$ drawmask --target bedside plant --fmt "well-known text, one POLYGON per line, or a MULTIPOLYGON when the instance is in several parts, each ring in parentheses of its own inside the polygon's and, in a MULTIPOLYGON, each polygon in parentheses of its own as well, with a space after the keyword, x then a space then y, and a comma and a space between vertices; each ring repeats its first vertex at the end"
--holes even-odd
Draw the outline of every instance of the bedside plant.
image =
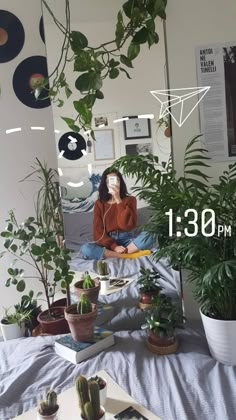
POLYGON ((57 420, 58 410, 59 410, 59 406, 57 402, 57 393, 53 390, 49 390, 47 393, 46 399, 45 401, 41 401, 38 408, 38 420, 57 420))
POLYGON ((68 322, 72 337, 76 341, 89 341, 93 336, 94 328, 94 324, 97 314, 97 308, 96 304, 91 303, 86 294, 81 294, 79 302, 71 305, 65 308, 65 318, 68 322))
POLYGON ((88 298, 92 303, 97 304, 98 297, 100 289, 100 283, 98 279, 94 279, 93 281, 88 271, 85 271, 84 275, 83 273, 83 278, 74 284, 74 290, 76 295, 80 298, 81 294, 86 294, 88 298))
POLYGON ((84 376, 80 375, 76 380, 76 388, 78 395, 79 399, 79 403, 81 410, 81 417, 85 420, 101 420, 105 419, 105 412, 104 408, 100 406, 99 386, 96 381, 88 381, 84 376))
POLYGON ((4 315, 0 323, 1 330, 3 337, 5 341, 12 339, 23 337, 25 336, 25 326, 27 321, 29 322, 31 318, 31 310, 22 308, 19 303, 19 305, 15 305, 15 311, 14 311, 10 313, 10 308, 6 309, 4 309, 4 315))

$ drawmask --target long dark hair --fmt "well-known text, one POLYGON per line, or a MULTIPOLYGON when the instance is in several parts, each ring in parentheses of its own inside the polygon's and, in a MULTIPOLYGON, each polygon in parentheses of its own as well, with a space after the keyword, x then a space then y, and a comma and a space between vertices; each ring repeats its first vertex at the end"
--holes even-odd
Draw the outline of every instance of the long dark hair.
POLYGON ((106 178, 108 174, 115 173, 120 180, 120 195, 121 199, 122 199, 128 195, 127 187, 121 174, 119 171, 111 167, 109 167, 103 172, 100 184, 98 189, 99 195, 98 199, 99 198, 102 202, 106 202, 110 200, 111 199, 111 195, 108 191, 108 190, 106 182, 106 178))

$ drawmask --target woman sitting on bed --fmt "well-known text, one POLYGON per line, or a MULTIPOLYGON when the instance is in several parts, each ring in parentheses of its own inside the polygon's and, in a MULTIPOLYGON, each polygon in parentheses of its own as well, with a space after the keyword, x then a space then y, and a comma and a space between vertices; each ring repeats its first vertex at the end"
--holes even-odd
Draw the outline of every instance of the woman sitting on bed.
POLYGON ((95 202, 94 213, 93 228, 94 242, 83 244, 81 248, 81 254, 86 258, 97 260, 110 257, 123 258, 125 254, 131 254, 141 250, 146 250, 151 248, 153 242, 150 236, 145 232, 141 232, 134 240, 130 231, 137 226, 137 207, 136 198, 128 194, 126 185, 120 172, 116 170, 112 170, 109 168, 104 171, 99 188, 99 199, 95 202))

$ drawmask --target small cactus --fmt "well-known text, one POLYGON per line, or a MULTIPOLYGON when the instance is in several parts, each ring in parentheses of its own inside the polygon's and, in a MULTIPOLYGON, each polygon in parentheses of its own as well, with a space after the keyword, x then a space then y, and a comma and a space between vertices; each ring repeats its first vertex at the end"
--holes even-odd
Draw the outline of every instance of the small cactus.
POLYGON ((81 410, 81 416, 86 420, 95 420, 99 419, 100 409, 100 402, 99 387, 96 381, 88 381, 84 376, 80 375, 76 380, 76 389, 78 393, 80 406, 81 410))
POLYGON ((44 416, 48 416, 53 414, 57 411, 59 407, 57 403, 57 393, 53 390, 49 390, 47 393, 46 399, 45 401, 41 401, 39 405, 39 413, 44 416))
POLYGON ((77 313, 82 315, 87 313, 92 312, 92 305, 90 301, 86 295, 85 294, 81 294, 79 302, 77 304, 77 313))
POLYGON ((108 269, 107 262, 102 260, 98 260, 97 263, 97 270, 99 275, 104 276, 108 275, 109 273, 108 269))
POLYGON ((95 284, 93 280, 92 280, 90 275, 88 271, 85 271, 84 275, 83 288, 86 289, 94 288, 95 286, 95 284))

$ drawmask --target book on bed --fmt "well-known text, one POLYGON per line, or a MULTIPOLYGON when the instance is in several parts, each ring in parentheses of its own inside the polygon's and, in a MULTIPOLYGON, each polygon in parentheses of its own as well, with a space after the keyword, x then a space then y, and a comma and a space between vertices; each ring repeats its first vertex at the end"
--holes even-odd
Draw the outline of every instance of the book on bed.
POLYGON ((113 332, 110 331, 97 326, 95 326, 94 331, 94 335, 90 342, 82 342, 74 341, 70 333, 60 338, 55 341, 55 352, 66 359, 75 364, 79 363, 88 358, 111 346, 115 343, 113 332))

